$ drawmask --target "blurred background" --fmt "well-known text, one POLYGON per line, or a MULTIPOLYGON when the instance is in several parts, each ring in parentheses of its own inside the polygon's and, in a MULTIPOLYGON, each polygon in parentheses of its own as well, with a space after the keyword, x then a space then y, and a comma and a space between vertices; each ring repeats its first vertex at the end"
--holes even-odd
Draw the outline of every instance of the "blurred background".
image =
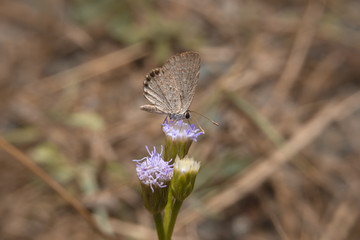
POLYGON ((201 54, 202 62, 199 84, 190 109, 201 113, 221 124, 218 128, 203 118, 197 117, 207 133, 191 146, 189 154, 202 163, 194 192, 184 203, 174 233, 174 239, 240 239, 244 240, 281 239, 323 240, 360 239, 360 160, 360 2, 355 0, 302 1, 188 0, 67 0, 1 0, 0 8, 0 239, 9 240, 101 239, 106 233, 116 237, 107 239, 155 239, 151 215, 144 208, 133 160, 146 156, 145 145, 158 147, 165 142, 160 126, 166 116, 142 112, 138 107, 148 103, 142 94, 144 77, 151 69, 161 66, 172 54, 193 49, 201 54), (94 225, 88 217, 90 211, 99 223, 94 225), (32 164, 36 163, 44 172, 32 164))

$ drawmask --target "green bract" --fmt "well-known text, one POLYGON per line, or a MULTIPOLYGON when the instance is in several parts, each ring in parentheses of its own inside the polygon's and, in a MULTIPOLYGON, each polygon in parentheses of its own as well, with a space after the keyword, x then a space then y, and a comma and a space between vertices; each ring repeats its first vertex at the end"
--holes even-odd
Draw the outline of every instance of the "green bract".
POLYGON ((142 195, 146 209, 153 214, 156 214, 161 212, 165 207, 167 203, 168 199, 169 183, 171 182, 167 182, 167 187, 159 188, 161 187, 155 187, 152 189, 149 187, 151 186, 141 183, 142 193, 142 195))

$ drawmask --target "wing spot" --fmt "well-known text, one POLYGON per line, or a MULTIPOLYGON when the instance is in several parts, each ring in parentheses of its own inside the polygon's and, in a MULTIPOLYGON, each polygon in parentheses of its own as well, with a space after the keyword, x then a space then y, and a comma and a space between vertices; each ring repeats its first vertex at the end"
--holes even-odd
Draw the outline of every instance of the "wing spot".
POLYGON ((150 75, 151 77, 155 77, 155 73, 153 72, 151 72, 150 75))
POLYGON ((159 69, 155 69, 155 73, 157 76, 160 72, 160 70, 159 69))

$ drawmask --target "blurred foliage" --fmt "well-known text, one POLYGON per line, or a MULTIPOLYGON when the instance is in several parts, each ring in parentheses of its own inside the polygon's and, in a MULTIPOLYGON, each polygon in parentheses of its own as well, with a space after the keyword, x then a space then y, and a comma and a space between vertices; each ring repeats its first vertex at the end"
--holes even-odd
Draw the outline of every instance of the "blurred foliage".
POLYGON ((100 131, 104 129, 105 127, 105 123, 102 117, 98 114, 94 112, 86 111, 82 111, 84 112, 77 112, 70 115, 65 121, 68 125, 75 127, 82 128, 94 131, 100 131))
POLYGON ((195 25, 191 23, 190 19, 185 21, 182 19, 177 20, 163 15, 158 9, 156 1, 143 0, 129 1, 107 0, 91 0, 87 1, 81 0, 76 0, 74 8, 71 9, 71 15, 82 24, 95 27, 100 25, 110 36, 124 44, 128 45, 140 42, 146 42, 153 45, 156 60, 161 61, 165 60, 172 52, 174 45, 184 49, 196 49, 205 43, 204 37, 195 25))
POLYGON ((198 175, 196 183, 196 192, 206 192, 208 191, 207 187, 210 187, 219 184, 221 184, 229 178, 241 172, 249 165, 253 162, 253 157, 249 157, 243 156, 239 157, 239 155, 229 149, 223 149, 221 154, 219 154, 219 158, 212 162, 208 164, 205 163, 201 166, 201 170, 198 175))
POLYGON ((10 130, 4 133, 2 136, 8 141, 15 144, 25 144, 33 142, 37 140, 40 136, 39 130, 32 126, 25 126, 27 127, 15 128, 10 130))
POLYGON ((129 177, 132 175, 128 170, 128 168, 119 162, 109 162, 106 166, 106 172, 108 176, 109 179, 113 182, 118 184, 124 182, 128 181, 129 177))
POLYGON ((76 171, 75 167, 71 165, 64 155, 57 147, 55 144, 48 142, 42 142, 33 148, 30 153, 31 158, 37 163, 41 165, 51 176, 61 183, 66 183, 74 179, 76 175, 76 171))

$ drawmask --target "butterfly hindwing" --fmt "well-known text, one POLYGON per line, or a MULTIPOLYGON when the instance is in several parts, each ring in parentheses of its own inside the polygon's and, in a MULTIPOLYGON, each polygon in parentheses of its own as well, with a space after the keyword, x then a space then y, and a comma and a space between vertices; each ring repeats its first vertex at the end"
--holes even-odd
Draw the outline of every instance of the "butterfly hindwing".
POLYGON ((175 111, 180 107, 179 94, 178 89, 171 73, 165 71, 161 68, 155 68, 145 77, 144 84, 144 95, 159 111, 164 113, 169 114, 175 111))

